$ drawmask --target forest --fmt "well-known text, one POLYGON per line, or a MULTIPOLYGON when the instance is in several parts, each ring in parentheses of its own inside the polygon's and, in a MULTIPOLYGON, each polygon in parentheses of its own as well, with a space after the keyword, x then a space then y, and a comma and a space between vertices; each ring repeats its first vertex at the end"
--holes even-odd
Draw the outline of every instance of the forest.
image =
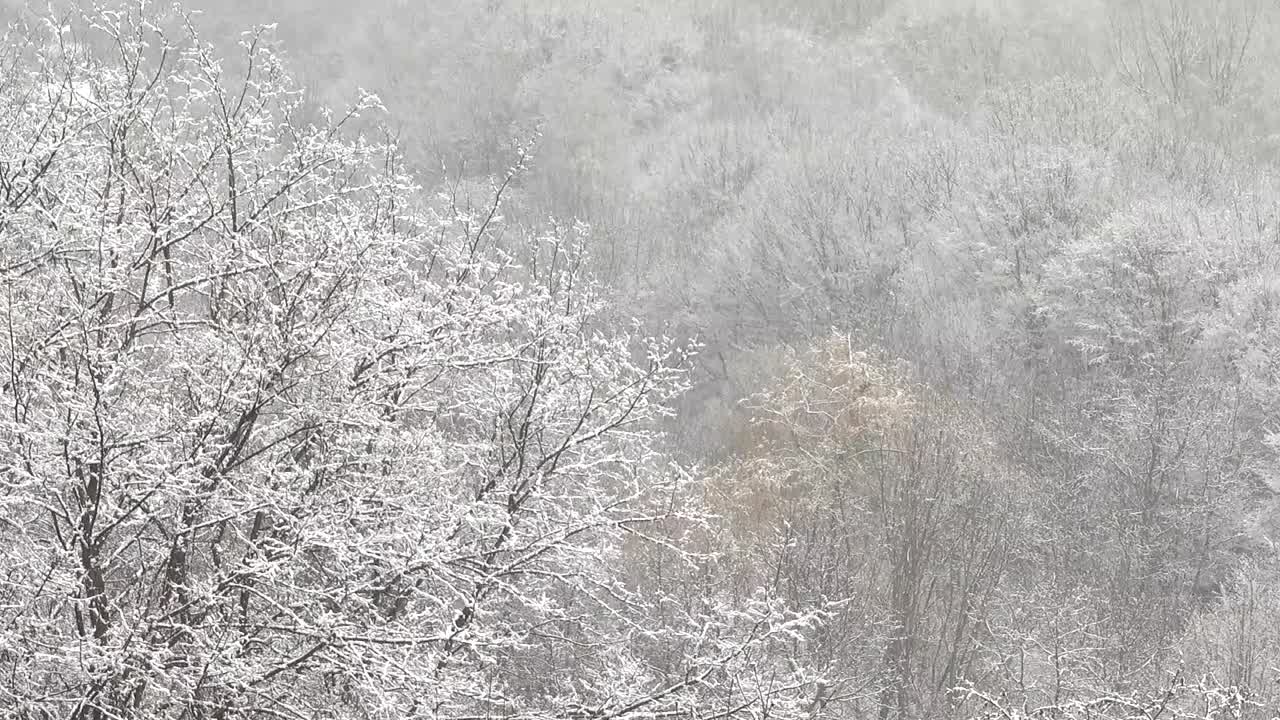
POLYGON ((1280 717, 1280 155, 1280 4, 1273 0, 532 0, 0 0, 0 690, 0 719, 46 720, 1274 720, 1280 717))

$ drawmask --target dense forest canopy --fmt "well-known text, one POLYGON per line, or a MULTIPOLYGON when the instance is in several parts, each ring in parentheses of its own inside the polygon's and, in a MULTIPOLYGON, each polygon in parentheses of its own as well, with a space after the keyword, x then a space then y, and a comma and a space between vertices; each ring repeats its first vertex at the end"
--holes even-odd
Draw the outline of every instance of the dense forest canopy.
POLYGON ((1273 720, 1280 715, 1280 194, 1280 6, 1269 0, 437 0, 188 0, 184 2, 0 3, 0 411, 0 717, 25 720, 147 718, 882 720, 1273 720))

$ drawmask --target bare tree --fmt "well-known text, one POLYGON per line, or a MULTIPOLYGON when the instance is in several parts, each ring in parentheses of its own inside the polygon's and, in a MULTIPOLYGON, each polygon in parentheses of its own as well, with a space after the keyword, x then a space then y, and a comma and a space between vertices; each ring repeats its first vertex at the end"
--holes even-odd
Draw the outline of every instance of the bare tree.
POLYGON ((689 476, 662 457, 658 422, 684 384, 687 348, 601 325, 602 294, 581 271, 581 249, 571 233, 503 231, 499 204, 520 166, 494 184, 489 202, 475 210, 422 194, 390 146, 350 134, 356 119, 379 109, 372 96, 316 125, 297 118, 303 101, 260 29, 243 36, 242 76, 232 77, 184 17, 156 17, 136 8, 46 21, 10 50, 0 91, 0 286, 3 290, 0 553, 3 559, 0 706, 19 718, 580 717, 681 716, 714 702, 727 719, 767 705, 775 716, 798 712, 813 697, 805 674, 779 648, 803 643, 815 616, 782 610, 767 597, 732 600, 714 592, 683 616, 664 613, 664 599, 628 585, 625 570, 634 545, 656 545, 686 564, 700 556, 673 528, 701 523, 689 476), (679 649, 665 668, 649 661, 653 641, 679 649))

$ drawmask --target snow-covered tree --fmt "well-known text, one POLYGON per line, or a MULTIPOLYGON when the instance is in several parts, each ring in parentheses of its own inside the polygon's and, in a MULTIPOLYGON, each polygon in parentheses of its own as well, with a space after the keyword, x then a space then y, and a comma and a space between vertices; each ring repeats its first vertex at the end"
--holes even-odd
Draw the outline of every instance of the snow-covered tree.
POLYGON ((653 591, 632 568, 644 553, 661 553, 692 578, 706 557, 692 541, 706 524, 688 475, 664 459, 658 422, 682 387, 688 349, 603 322, 601 291, 581 272, 579 231, 527 232, 503 225, 499 203, 518 166, 478 209, 424 193, 401 170, 393 147, 357 137, 350 128, 379 108, 373 96, 313 124, 263 30, 244 35, 243 55, 224 64, 181 15, 158 16, 136 10, 95 12, 12 32, 0 77, 0 366, 0 711, 21 718, 727 717, 802 712, 813 696, 805 675, 789 658, 808 636, 812 617, 784 611, 763 592, 733 599, 712 586, 692 604, 653 591))

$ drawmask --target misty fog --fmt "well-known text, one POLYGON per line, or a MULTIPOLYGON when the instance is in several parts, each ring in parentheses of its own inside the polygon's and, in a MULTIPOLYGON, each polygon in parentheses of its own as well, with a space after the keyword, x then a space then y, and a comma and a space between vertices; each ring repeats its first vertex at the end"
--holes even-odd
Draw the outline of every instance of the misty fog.
POLYGON ((0 2, 0 397, 0 718, 230 720, 1275 720, 1280 717, 1280 133, 1280 5, 1274 0, 244 0, 0 2))

